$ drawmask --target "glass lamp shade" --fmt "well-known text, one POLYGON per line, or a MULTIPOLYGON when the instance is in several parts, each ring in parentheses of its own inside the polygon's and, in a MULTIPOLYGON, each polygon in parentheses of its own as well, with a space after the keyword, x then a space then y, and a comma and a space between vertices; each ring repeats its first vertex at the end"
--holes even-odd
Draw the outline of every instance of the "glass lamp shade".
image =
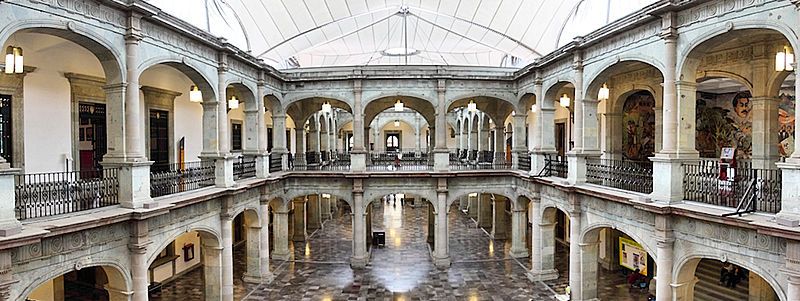
POLYGON ((534 105, 531 105, 531 111, 532 113, 536 113, 538 110, 538 106, 537 108, 536 104, 532 104, 534 105))
POLYGON ((470 100, 470 101, 467 108, 469 112, 473 112, 473 113, 477 111, 477 105, 473 102, 475 101, 470 100))
POLYGON ((394 111, 399 112, 403 111, 404 107, 404 104, 399 100, 398 99, 394 105, 394 111))
POLYGON ((775 70, 780 72, 781 71, 793 71, 794 69, 792 64, 794 61, 794 54, 790 53, 787 46, 786 48, 785 46, 784 51, 779 51, 776 55, 775 66, 775 70))
POLYGON ((322 104, 321 111, 325 113, 330 113, 332 108, 329 102, 326 102, 322 104))
POLYGON ((202 93, 197 86, 193 86, 190 88, 189 99, 192 102, 198 102, 196 103, 202 102, 202 93))
POLYGON ((239 108, 239 100, 234 96, 232 96, 228 103, 228 108, 231 109, 235 109, 239 108))
POLYGON ((609 99, 610 91, 606 84, 603 84, 598 93, 598 100, 602 101, 607 100, 609 99))
POLYGON ((400 123, 399 120, 395 120, 394 122, 394 126, 397 127, 399 127, 400 123))
POLYGON ((559 101, 560 105, 563 107, 569 107, 571 100, 568 96, 567 94, 563 94, 559 101))
POLYGON ((14 72, 14 61, 15 63, 14 54, 14 50, 12 46, 8 46, 5 58, 5 73, 10 74, 14 72))
POLYGON ((14 73, 16 73, 20 74, 24 72, 24 62, 22 48, 16 47, 14 49, 14 73))

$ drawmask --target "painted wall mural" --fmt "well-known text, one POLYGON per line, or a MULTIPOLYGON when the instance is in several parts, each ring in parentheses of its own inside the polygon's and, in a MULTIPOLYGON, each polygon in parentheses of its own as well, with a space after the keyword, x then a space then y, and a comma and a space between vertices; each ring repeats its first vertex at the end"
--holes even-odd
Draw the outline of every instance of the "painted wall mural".
POLYGON ((781 89, 780 100, 778 112, 778 127, 779 125, 778 138, 779 144, 778 149, 781 156, 786 157, 790 156, 794 150, 795 118, 795 101, 794 88, 781 89))
POLYGON ((623 124, 624 134, 622 138, 623 152, 623 157, 628 160, 645 161, 654 155, 655 147, 655 110, 654 112, 655 100, 653 95, 646 91, 635 93, 627 98, 623 107, 623 116, 622 120, 623 124))
POLYGON ((723 147, 736 147, 736 159, 749 159, 752 151, 752 121, 750 101, 751 96, 749 92, 717 94, 697 92, 696 149, 700 152, 700 157, 713 158, 718 158, 723 147))

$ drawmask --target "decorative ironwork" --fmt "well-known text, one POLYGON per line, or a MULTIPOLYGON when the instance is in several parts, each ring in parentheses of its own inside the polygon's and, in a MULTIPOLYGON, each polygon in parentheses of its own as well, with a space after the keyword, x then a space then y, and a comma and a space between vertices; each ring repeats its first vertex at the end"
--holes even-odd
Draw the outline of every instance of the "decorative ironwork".
POLYGON ((493 153, 483 154, 484 157, 492 160, 482 160, 478 162, 463 160, 458 159, 457 155, 451 152, 450 157, 450 170, 498 170, 509 169, 512 167, 510 162, 505 159, 504 153, 493 153))
POLYGON ((545 166, 539 173, 536 177, 547 177, 554 176, 562 178, 566 178, 568 173, 568 162, 565 157, 560 155, 546 154, 545 157, 545 166))
POLYGON ((282 154, 279 154, 273 153, 271 154, 270 155, 270 160, 269 171, 270 173, 279 172, 282 170, 282 154))
POLYGON ((351 167, 351 158, 349 153, 340 154, 336 152, 331 153, 332 156, 330 161, 322 166, 322 170, 339 171, 349 171, 351 167))
POLYGON ((255 177, 256 173, 256 162, 255 157, 249 156, 239 157, 239 161, 233 163, 233 168, 234 178, 235 180, 248 178, 255 177))
POLYGON ((173 194, 197 189, 214 185, 215 179, 215 166, 213 161, 206 161, 202 162, 195 162, 155 165, 151 168, 150 180, 151 188, 151 196, 155 197, 173 194))
POLYGON ((587 173, 587 182, 615 188, 649 194, 653 189, 653 164, 649 161, 635 161, 593 158, 588 158, 586 163, 587 173))
POLYGON ((106 168, 101 170, 65 172, 39 173, 19 175, 15 175, 15 212, 17 219, 22 220, 31 218, 44 217, 104 207, 118 204, 119 183, 118 178, 118 168, 106 168))
POLYGON ((762 212, 777 213, 781 208, 781 171, 770 169, 754 169, 749 162, 741 162, 735 167, 719 164, 718 160, 701 160, 697 163, 683 163, 684 176, 683 181, 684 199, 704 203, 735 208, 740 207, 740 202, 747 202, 748 184, 754 182, 751 193, 755 196, 750 208, 742 208, 746 210, 753 210, 762 212))
POLYGON ((433 156, 431 156, 427 153, 413 153, 409 152, 405 153, 391 152, 385 153, 374 153, 370 154, 370 159, 367 165, 367 170, 372 171, 427 171, 433 169, 433 156))
POLYGON ((531 157, 527 154, 523 154, 525 155, 520 155, 518 159, 518 169, 524 171, 528 172, 531 171, 531 157))

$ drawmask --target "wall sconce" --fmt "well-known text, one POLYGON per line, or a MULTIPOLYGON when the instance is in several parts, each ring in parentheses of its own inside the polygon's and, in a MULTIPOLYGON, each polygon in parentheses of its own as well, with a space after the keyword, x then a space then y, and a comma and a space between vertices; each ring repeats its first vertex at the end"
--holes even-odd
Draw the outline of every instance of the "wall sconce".
POLYGON ((232 96, 230 100, 228 102, 228 108, 231 109, 235 109, 239 108, 239 100, 235 97, 237 96, 232 96))
POLYGON ((571 100, 569 96, 567 94, 563 94, 559 101, 560 105, 563 107, 568 108, 570 105, 571 100))
POLYGON ((779 51, 776 55, 776 59, 775 66, 776 71, 793 71, 794 69, 793 64, 795 59, 794 54, 790 52, 789 48, 785 46, 783 51, 779 51))
POLYGON ((6 55, 5 60, 5 73, 9 74, 16 73, 23 73, 24 65, 23 51, 21 47, 8 46, 6 55))
POLYGON ((198 102, 196 103, 202 102, 202 93, 196 85, 192 85, 190 88, 189 96, 189 100, 192 102, 198 102))
POLYGON ((538 110, 538 108, 536 104, 532 104, 534 105, 531 105, 531 111, 532 113, 536 113, 538 110))
POLYGON ((604 83, 602 87, 600 89, 598 93, 598 100, 603 101, 607 100, 609 99, 610 91, 606 84, 604 83))

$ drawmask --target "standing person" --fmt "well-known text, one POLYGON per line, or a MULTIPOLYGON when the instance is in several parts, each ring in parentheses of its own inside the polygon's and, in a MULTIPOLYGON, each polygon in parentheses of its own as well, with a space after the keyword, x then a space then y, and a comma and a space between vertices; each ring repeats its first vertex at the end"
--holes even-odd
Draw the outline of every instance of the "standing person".
POLYGON ((294 165, 293 163, 294 159, 292 153, 288 153, 288 166, 289 164, 288 168, 291 169, 292 169, 294 165))
POLYGON ((729 262, 724 265, 723 266, 720 272, 720 285, 724 285, 727 286, 727 281, 731 278, 733 277, 734 270, 735 268, 732 263, 729 262))

